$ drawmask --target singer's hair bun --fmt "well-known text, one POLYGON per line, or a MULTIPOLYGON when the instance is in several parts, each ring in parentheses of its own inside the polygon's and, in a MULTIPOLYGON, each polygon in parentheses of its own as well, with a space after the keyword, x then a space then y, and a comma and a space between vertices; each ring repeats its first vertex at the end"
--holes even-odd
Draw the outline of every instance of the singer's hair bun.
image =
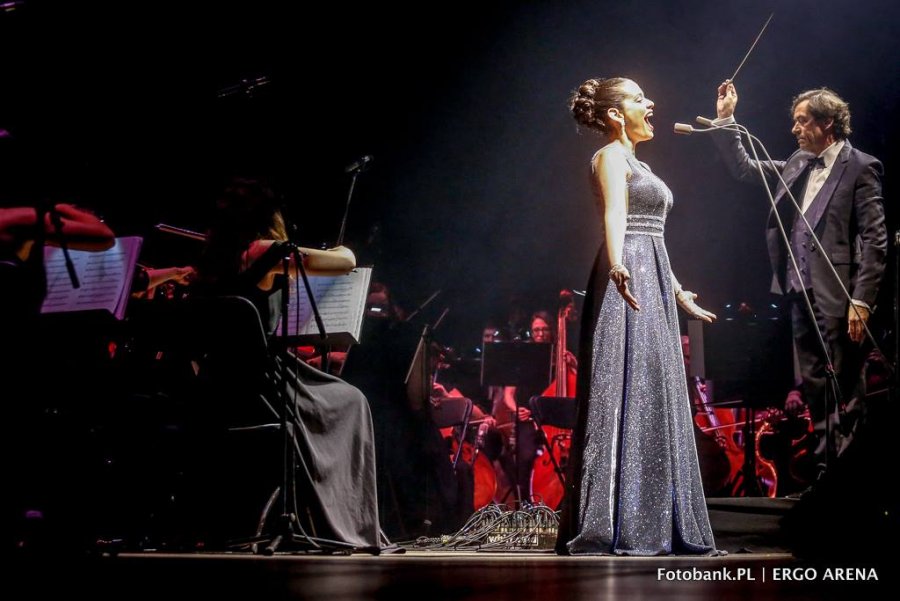
POLYGON ((628 80, 620 77, 612 78, 594 78, 585 80, 571 96, 569 102, 569 107, 574 117, 579 124, 604 134, 610 133, 611 125, 606 113, 609 108, 620 107, 627 96, 621 89, 621 85, 628 80))

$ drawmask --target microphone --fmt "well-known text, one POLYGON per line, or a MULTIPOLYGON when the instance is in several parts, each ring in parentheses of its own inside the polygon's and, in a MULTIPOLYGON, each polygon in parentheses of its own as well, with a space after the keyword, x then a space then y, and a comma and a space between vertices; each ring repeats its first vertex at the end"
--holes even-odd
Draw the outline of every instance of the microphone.
POLYGON ((709 129, 695 129, 690 124, 680 123, 674 123, 674 130, 675 134, 690 135, 695 132, 706 132, 719 129, 727 128, 727 126, 716 122, 717 120, 710 119, 702 116, 696 116, 695 121, 709 129))
POLYGON ((256 77, 241 79, 238 83, 222 88, 216 92, 217 98, 223 98, 239 94, 244 94, 249 97, 253 96, 257 88, 270 84, 271 81, 267 75, 261 75, 256 77))
POLYGON ((344 169, 345 173, 362 172, 366 170, 373 159, 373 155, 365 155, 358 160, 354 162, 349 165, 344 169))

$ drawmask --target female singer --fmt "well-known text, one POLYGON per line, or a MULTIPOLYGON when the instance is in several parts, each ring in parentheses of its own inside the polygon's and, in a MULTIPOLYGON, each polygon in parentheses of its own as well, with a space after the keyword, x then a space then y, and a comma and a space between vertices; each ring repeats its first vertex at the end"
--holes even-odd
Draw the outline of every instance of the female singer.
POLYGON ((623 78, 587 79, 571 97, 570 108, 578 123, 607 137, 607 142, 591 159, 591 181, 599 204, 604 241, 596 258, 584 307, 579 380, 577 388, 578 414, 557 551, 566 554, 620 554, 624 555, 707 554, 716 552, 700 477, 681 352, 676 302, 691 316, 711 323, 716 316, 694 304, 695 294, 682 289, 671 270, 663 236, 665 220, 672 205, 672 192, 635 154, 636 145, 653 138, 653 104, 634 81, 623 78))

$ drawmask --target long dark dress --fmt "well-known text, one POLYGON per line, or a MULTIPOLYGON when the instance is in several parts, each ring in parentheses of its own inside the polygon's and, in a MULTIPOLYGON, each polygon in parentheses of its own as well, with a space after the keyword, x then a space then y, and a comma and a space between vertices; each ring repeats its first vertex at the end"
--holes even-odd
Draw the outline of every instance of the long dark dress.
MULTIPOLYGON (((297 493, 300 504, 310 511, 315 536, 350 544, 359 548, 382 548, 377 498, 374 430, 369 405, 362 392, 339 378, 316 369, 284 352, 273 352, 274 360, 271 365, 273 381, 281 381, 281 374, 286 370, 285 392, 293 411, 297 458, 297 493)), ((216 285, 218 293, 244 296, 256 306, 267 334, 272 335, 280 323, 281 289, 278 279, 270 291, 260 290, 255 284, 275 261, 280 260, 278 245, 274 245, 238 278, 216 285)), ((281 398, 266 398, 267 402, 276 409, 280 407, 281 398)))
POLYGON ((609 266, 605 244, 600 248, 589 283, 582 324, 578 403, 578 415, 563 515, 557 549, 559 553, 650 555, 674 553, 711 553, 714 549, 694 441, 670 265, 663 238, 665 218, 672 205, 672 191, 642 163, 629 154, 627 160, 633 173, 628 182, 627 224, 622 262, 632 274, 629 286, 641 307, 640 311, 631 310, 608 280, 609 266))

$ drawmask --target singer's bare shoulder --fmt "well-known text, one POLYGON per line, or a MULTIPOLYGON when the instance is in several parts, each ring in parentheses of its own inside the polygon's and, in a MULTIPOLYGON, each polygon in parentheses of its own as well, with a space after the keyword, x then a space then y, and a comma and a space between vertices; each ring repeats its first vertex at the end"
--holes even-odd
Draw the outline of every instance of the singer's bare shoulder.
POLYGON ((597 150, 592 159, 592 170, 597 174, 606 173, 611 174, 620 173, 624 173, 626 178, 630 178, 632 173, 625 154, 629 151, 623 147, 620 143, 612 142, 597 150))

